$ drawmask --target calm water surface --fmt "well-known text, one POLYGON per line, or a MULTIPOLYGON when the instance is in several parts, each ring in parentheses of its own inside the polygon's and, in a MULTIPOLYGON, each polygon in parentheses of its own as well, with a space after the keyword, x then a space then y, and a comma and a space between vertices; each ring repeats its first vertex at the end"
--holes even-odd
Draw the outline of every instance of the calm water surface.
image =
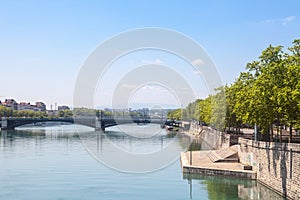
MULTIPOLYGON (((59 125, 61 126, 41 127, 32 127, 20 128, 14 131, 0 131, 0 199, 8 200, 13 199, 43 200, 44 199, 54 200, 73 199, 132 199, 207 199, 268 199, 271 197, 274 199, 281 199, 278 195, 253 181, 207 176, 199 176, 183 175, 181 171, 180 161, 178 160, 164 169, 149 173, 136 174, 119 172, 103 165, 89 154, 83 146, 80 139, 75 131, 73 125, 59 125)), ((172 136, 167 136, 164 131, 152 138, 151 143, 145 143, 145 140, 138 140, 123 134, 113 127, 107 130, 106 136, 119 143, 121 147, 128 151, 132 151, 144 149, 153 150, 162 147, 172 140, 172 136)), ((101 139, 103 136, 100 132, 96 132, 91 129, 82 127, 76 127, 94 137, 86 137, 85 140, 95 140, 95 136, 100 141, 96 142, 99 152, 105 150, 106 146, 101 139)), ((178 144, 178 149, 182 146, 179 139, 178 144)))

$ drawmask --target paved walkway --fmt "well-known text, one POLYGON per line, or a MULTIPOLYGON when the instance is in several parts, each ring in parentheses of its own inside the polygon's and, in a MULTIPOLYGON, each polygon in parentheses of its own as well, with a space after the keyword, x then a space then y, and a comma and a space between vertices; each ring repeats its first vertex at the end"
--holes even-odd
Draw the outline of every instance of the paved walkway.
MULTIPOLYGON (((207 155, 211 152, 209 151, 192 151, 192 166, 206 167, 220 169, 228 169, 237 170, 241 170, 243 169, 243 165, 241 163, 223 162, 212 162, 210 158, 207 155)), ((185 154, 188 160, 189 165, 190 163, 190 152, 186 152, 185 154)))
POLYGON ((181 159, 182 167, 184 172, 196 173, 200 173, 214 175, 226 175, 245 178, 256 179, 256 172, 252 170, 244 170, 243 167, 245 166, 240 163, 236 162, 212 162, 212 161, 207 155, 211 152, 209 151, 192 151, 192 164, 190 164, 190 153, 189 151, 181 154, 181 159))

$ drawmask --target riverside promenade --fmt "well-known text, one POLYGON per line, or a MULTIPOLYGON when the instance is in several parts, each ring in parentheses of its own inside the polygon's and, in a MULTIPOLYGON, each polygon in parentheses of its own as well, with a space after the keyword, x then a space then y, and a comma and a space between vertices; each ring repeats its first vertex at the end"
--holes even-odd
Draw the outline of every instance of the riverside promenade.
POLYGON ((181 158, 182 170, 184 173, 199 174, 214 175, 231 176, 241 178, 252 179, 256 179, 256 172, 252 170, 251 166, 244 165, 238 161, 240 161, 239 154, 240 149, 239 145, 229 146, 230 142, 230 136, 221 132, 214 130, 209 127, 200 126, 195 123, 191 123, 188 131, 184 132, 194 140, 200 143, 201 149, 200 151, 189 151, 181 153, 181 158))
POLYGON ((201 143, 201 151, 189 151, 181 153, 181 163, 183 173, 193 174, 218 175, 256 180, 260 183, 270 188, 280 194, 285 198, 290 199, 300 199, 300 144, 292 143, 266 142, 242 138, 238 138, 238 145, 229 146, 230 140, 230 135, 222 134, 206 127, 195 126, 191 125, 189 133, 190 134, 201 143))
POLYGON ((257 176, 256 172, 249 168, 247 169, 247 164, 246 166, 242 164, 237 161, 221 161, 213 162, 212 158, 210 156, 212 153, 212 151, 189 151, 181 153, 181 159, 182 169, 183 173, 199 174, 212 175, 218 175, 235 177, 240 178, 251 179, 255 180, 257 176))

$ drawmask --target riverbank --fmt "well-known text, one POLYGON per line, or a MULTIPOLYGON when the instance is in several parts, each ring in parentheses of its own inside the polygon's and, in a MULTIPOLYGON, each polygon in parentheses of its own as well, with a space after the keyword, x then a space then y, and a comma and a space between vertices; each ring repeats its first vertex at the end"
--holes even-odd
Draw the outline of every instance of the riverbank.
POLYGON ((192 135, 196 138, 200 139, 203 144, 210 144, 211 149, 198 151, 189 151, 181 153, 181 163, 183 173, 193 174, 216 175, 235 177, 255 180, 280 194, 284 197, 290 199, 300 199, 300 144, 295 144, 268 142, 264 142, 249 140, 251 139, 238 138, 238 145, 236 145, 236 152, 230 153, 230 148, 226 147, 228 142, 230 141, 230 135, 221 134, 207 127, 193 126, 191 124, 191 129, 188 134, 192 135), (235 156, 239 159, 234 162, 229 159, 230 163, 225 160, 228 158, 232 158, 235 156), (208 139, 213 139, 213 141, 204 141, 208 139), (225 143, 223 138, 227 139, 225 143))
POLYGON ((210 159, 208 155, 212 151, 191 151, 193 152, 187 151, 189 152, 185 152, 181 153, 181 161, 182 169, 183 173, 199 174, 210 175, 217 175, 234 177, 239 178, 249 179, 256 180, 256 172, 252 170, 244 170, 245 165, 242 164, 238 162, 214 162, 210 159))
POLYGON ((239 139, 240 151, 239 153, 241 162, 253 166, 253 168, 257 173, 257 180, 261 183, 281 194, 285 197, 291 199, 300 199, 300 144, 290 143, 284 143, 268 142, 256 141, 240 138, 239 139))
POLYGON ((181 153, 181 161, 182 169, 183 173, 201 174, 210 175, 214 175, 231 176, 239 178, 252 179, 256 179, 256 172, 251 169, 245 170, 247 167, 239 162, 238 153, 239 149, 238 146, 233 147, 229 147, 230 140, 230 136, 221 132, 214 130, 209 127, 205 127, 192 123, 190 127, 189 131, 183 132, 189 137, 197 140, 201 146, 201 151, 189 151, 181 153))

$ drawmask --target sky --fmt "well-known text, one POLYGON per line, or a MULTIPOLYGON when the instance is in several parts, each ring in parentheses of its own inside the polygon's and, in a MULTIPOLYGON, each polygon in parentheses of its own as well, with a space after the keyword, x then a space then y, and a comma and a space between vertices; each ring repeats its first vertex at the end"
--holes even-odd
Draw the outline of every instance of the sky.
MULTIPOLYGON (((148 27, 156 27, 174 30, 187 36, 197 42, 206 52, 217 68, 224 84, 231 84, 244 69, 247 63, 255 60, 268 45, 282 45, 286 47, 291 46, 293 40, 300 37, 300 19, 299 12, 300 2, 296 0, 278 1, 240 1, 218 1, 212 0, 190 1, 162 1, 140 0, 93 1, 51 0, 38 1, 22 0, 6 1, 2 0, 0 4, 0 100, 7 98, 14 98, 19 102, 24 101, 29 102, 44 101, 49 109, 51 105, 73 105, 73 99, 74 89, 77 77, 84 62, 95 48, 108 39, 122 32, 134 29, 148 27)), ((129 56, 127 63, 133 58, 141 63, 154 62, 160 64, 172 56, 147 53, 143 55, 129 56)), ((198 91, 196 96, 202 98, 206 96, 208 92, 198 91)), ((143 97, 143 91, 131 95, 136 99, 143 97)), ((100 106, 108 105, 108 101, 99 101, 100 106)), ((101 88, 95 98, 101 98, 101 88)), ((170 99, 176 100, 173 94, 169 94, 170 99)), ((195 89, 198 82, 193 82, 195 89)), ((149 93, 150 96, 158 97, 156 95, 149 93)), ((118 61, 124 63, 127 59, 118 61)), ((163 96, 159 99, 169 99, 163 96)), ((145 87, 144 92, 150 87, 145 87)), ((113 82, 118 82, 116 78, 113 82)), ((114 86, 110 86, 109 91, 114 86)))

